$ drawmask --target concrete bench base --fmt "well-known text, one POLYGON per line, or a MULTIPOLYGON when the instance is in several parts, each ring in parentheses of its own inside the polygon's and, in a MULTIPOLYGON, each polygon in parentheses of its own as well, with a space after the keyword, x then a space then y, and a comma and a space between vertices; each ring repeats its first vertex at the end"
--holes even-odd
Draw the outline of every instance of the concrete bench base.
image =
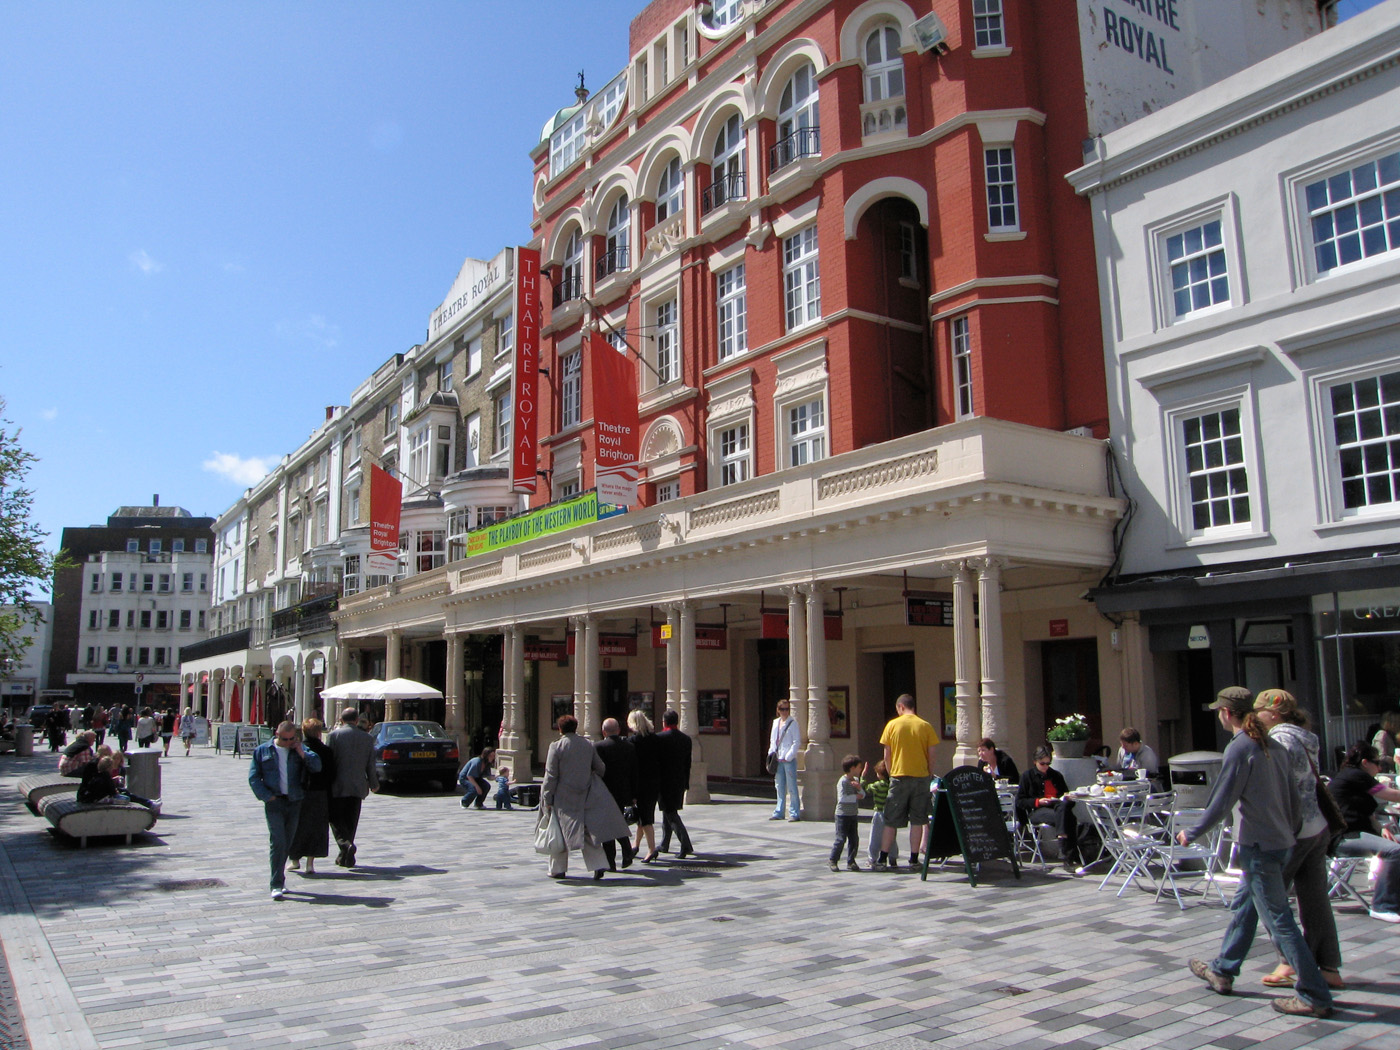
POLYGON ((74 798, 56 796, 42 799, 39 804, 40 813, 62 834, 78 839, 81 847, 86 848, 88 838, 115 836, 123 836, 128 845, 133 835, 147 832, 156 824, 157 816, 150 808, 129 801, 114 799, 103 803, 89 804, 80 803, 74 798))
POLYGON ((16 786, 20 795, 25 798, 31 807, 37 811, 41 800, 49 795, 75 793, 81 782, 79 777, 67 777, 54 773, 29 776, 19 780, 16 786))

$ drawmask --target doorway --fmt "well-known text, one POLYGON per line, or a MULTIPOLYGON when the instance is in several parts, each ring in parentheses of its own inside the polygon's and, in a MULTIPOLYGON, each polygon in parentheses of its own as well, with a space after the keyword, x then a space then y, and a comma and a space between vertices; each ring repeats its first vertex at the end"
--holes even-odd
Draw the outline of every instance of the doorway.
POLYGON ((1090 749, 1098 747, 1104 740, 1100 706, 1097 641, 1091 638, 1041 642, 1044 724, 1047 731, 1060 718, 1073 714, 1084 715, 1090 726, 1090 749))
MULTIPOLYGON (((757 643, 759 676, 759 702, 756 706, 756 738, 766 756, 771 734, 772 721, 776 716, 776 706, 779 701, 788 699, 790 694, 790 671, 788 663, 788 643, 786 639, 758 639, 757 643)), ((761 774, 766 775, 762 755, 757 766, 761 774)))
POLYGON ((628 707, 627 670, 605 670, 601 672, 602 714, 600 721, 610 717, 617 720, 624 733, 626 732, 626 721, 629 711, 628 707))
MULTIPOLYGON (((917 705, 919 699, 916 687, 914 651, 899 651, 882 653, 882 699, 883 723, 895 717, 895 702, 898 697, 906 693, 914 697, 917 705)), ((920 715, 927 721, 931 721, 930 715, 937 713, 931 705, 936 698, 929 698, 929 706, 920 715)))

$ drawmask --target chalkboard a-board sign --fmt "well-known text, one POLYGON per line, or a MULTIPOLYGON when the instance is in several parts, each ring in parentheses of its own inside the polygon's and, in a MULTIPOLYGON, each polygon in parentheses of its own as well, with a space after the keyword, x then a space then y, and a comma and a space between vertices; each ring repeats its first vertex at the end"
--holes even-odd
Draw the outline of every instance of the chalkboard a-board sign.
POLYGON ((975 864, 996 859, 1008 859, 1017 878, 1020 874, 1011 837, 1006 826, 993 778, 975 767, 966 766, 955 769, 942 778, 941 790, 937 793, 921 878, 926 879, 930 856, 962 855, 970 884, 976 886, 975 864))

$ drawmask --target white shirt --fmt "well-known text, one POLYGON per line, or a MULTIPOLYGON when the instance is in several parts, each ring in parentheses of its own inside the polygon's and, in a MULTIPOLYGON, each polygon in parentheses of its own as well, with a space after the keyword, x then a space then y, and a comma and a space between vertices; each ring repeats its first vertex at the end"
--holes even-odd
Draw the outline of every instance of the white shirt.
POLYGON ((279 780, 279 794, 288 795, 288 763, 291 750, 279 744, 275 744, 274 753, 278 758, 279 780))
POLYGON ((779 761, 790 761, 795 760, 800 744, 801 735, 794 718, 790 717, 784 719, 774 718, 770 735, 770 752, 776 752, 779 761))

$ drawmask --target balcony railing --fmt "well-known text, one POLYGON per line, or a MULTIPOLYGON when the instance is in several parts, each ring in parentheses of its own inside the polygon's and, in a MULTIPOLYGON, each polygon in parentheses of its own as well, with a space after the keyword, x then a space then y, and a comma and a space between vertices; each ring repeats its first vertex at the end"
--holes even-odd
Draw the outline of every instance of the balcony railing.
POLYGON ((895 132, 907 133, 907 113, 903 96, 867 103, 861 107, 862 119, 862 133, 864 137, 895 132))
POLYGON ((701 195, 701 214, 706 214, 729 201, 746 199, 747 193, 745 172, 734 172, 718 177, 701 195))
POLYGON ((315 633, 319 631, 334 629, 330 614, 339 608, 339 590, 338 585, 334 592, 303 601, 294 606, 273 612, 271 619, 271 637, 275 639, 315 633))
POLYGON ((255 644, 252 629, 243 628, 179 648, 179 660, 183 663, 245 650, 255 644))
POLYGON ((796 160, 808 156, 820 156, 820 132, 818 127, 798 129, 781 139, 769 149, 769 171, 770 175, 796 160))
POLYGON ((612 249, 603 254, 595 263, 595 278, 600 281, 616 272, 627 271, 630 267, 630 246, 623 245, 612 249))
POLYGON ((580 299, 584 296, 584 289, 581 275, 565 270, 553 285, 553 306, 557 308, 568 302, 580 299))

